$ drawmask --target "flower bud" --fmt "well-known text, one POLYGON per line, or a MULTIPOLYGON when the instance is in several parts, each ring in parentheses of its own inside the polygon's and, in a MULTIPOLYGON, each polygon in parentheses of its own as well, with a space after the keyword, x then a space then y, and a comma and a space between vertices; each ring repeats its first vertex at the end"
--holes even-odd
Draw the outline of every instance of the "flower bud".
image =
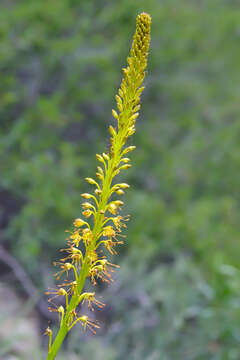
POLYGON ((109 155, 105 153, 102 154, 104 159, 108 161, 110 160, 109 155))
POLYGON ((124 202, 120 200, 117 200, 113 202, 118 206, 120 206, 124 205, 124 202))
POLYGON ((50 336, 52 336, 52 331, 48 326, 44 334, 50 336))
POLYGON ((57 311, 60 313, 64 315, 64 307, 62 305, 58 307, 57 311))
POLYGON ((87 193, 84 193, 80 195, 85 199, 89 199, 92 198, 92 195, 87 193))
POLYGON ((92 215, 92 211, 88 209, 86 210, 85 210, 81 213, 87 218, 88 218, 92 215))
POLYGON ((116 99, 118 108, 121 113, 123 111, 123 107, 122 100, 119 95, 116 95, 115 97, 116 99))
POLYGON ((111 203, 108 205, 108 209, 111 214, 115 215, 117 211, 117 207, 118 208, 115 203, 111 203))
POLYGON ((133 111, 134 113, 138 111, 139 111, 141 106, 140 105, 136 105, 133 109, 133 111))
POLYGON ((85 203, 82 203, 83 208, 85 209, 89 209, 93 207, 93 205, 92 204, 88 202, 83 202, 85 203))
POLYGON ((121 184, 117 184, 120 188, 125 189, 129 188, 131 186, 129 184, 125 183, 119 183, 121 184))
POLYGON ((138 111, 137 113, 133 114, 130 118, 129 121, 131 122, 136 120, 139 115, 138 111))
POLYGON ((88 177, 84 179, 90 184, 97 184, 95 180, 91 178, 88 177))
POLYGON ((124 94, 121 88, 120 88, 118 92, 119 92, 120 97, 123 98, 124 94))
POLYGON ((130 159, 128 158, 122 158, 121 161, 125 163, 131 162, 130 161, 130 159))
POLYGON ((103 178, 104 178, 102 174, 98 172, 96 172, 96 177, 101 180, 103 180, 103 178))
POLYGON ((135 132, 135 127, 133 126, 129 128, 128 131, 127 135, 130 136, 134 134, 135 132))
POLYGON ((136 146, 130 146, 126 148, 123 152, 123 154, 125 154, 136 149, 136 146))
POLYGON ((126 164, 122 166, 121 165, 120 169, 128 169, 132 166, 130 164, 126 164))
POLYGON ((96 195, 99 195, 103 192, 99 189, 95 189, 95 191, 94 191, 96 195))
POLYGON ((104 174, 103 169, 99 166, 97 166, 97 169, 100 174, 104 174))
POLYGON ((60 288, 58 291, 58 295, 63 296, 67 295, 67 293, 65 289, 64 288, 60 288))
POLYGON ((124 193, 124 191, 120 189, 115 192, 119 195, 123 195, 124 193))
POLYGON ((84 225, 85 223, 86 225, 86 222, 80 218, 76 218, 78 219, 75 219, 74 223, 73 223, 75 227, 80 227, 84 225))
POLYGON ((100 162, 104 162, 103 158, 100 154, 96 154, 97 161, 98 159, 100 162))
POLYGON ((64 270, 68 271, 73 268, 73 265, 70 263, 67 262, 63 265, 64 269, 64 270))
POLYGON ((118 116, 117 112, 113 109, 112 110, 112 114, 114 118, 118 120, 118 116))
POLYGON ((115 128, 111 125, 109 127, 109 132, 114 138, 116 136, 116 132, 115 128))

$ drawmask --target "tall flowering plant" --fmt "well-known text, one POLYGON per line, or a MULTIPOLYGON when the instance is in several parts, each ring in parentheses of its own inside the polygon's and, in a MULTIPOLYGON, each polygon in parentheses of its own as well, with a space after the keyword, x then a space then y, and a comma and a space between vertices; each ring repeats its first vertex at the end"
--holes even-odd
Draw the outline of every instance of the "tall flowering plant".
POLYGON ((77 324, 81 324, 84 329, 88 328, 94 332, 100 326, 86 315, 81 313, 81 304, 87 302, 90 308, 94 305, 101 307, 105 305, 95 297, 95 292, 88 292, 82 289, 88 277, 95 286, 97 279, 107 282, 111 282, 111 272, 118 266, 110 262, 106 256, 101 255, 101 247, 111 254, 116 254, 116 247, 123 242, 118 240, 122 227, 126 226, 126 219, 119 214, 124 202, 118 199, 130 186, 126 183, 117 183, 114 178, 122 171, 131 167, 127 154, 134 150, 135 146, 126 146, 128 138, 134 134, 136 120, 139 114, 140 106, 140 97, 144 88, 143 84, 149 48, 151 19, 149 15, 141 12, 136 21, 136 30, 131 48, 130 55, 127 59, 128 66, 123 69, 123 78, 116 98, 117 110, 112 109, 112 114, 115 121, 115 126, 109 125, 110 141, 110 151, 95 155, 99 162, 95 179, 87 177, 86 181, 95 188, 92 193, 83 193, 82 213, 83 217, 74 220, 72 228, 68 233, 67 246, 62 251, 67 255, 54 264, 59 268, 55 275, 57 280, 72 273, 71 280, 66 280, 53 291, 48 291, 50 304, 54 303, 53 298, 57 296, 63 297, 65 306, 49 307, 50 311, 56 311, 59 315, 60 327, 53 342, 52 331, 48 326, 46 333, 49 337, 49 344, 47 360, 54 360, 67 333, 77 324))

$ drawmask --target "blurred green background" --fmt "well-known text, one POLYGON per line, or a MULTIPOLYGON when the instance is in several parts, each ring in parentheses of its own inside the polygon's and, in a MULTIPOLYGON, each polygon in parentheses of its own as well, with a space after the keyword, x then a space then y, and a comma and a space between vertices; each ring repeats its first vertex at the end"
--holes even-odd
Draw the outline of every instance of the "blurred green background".
POLYGON ((121 80, 121 69, 125 64, 135 26, 136 15, 143 10, 152 15, 152 43, 141 113, 133 143, 138 149, 132 154, 133 166, 123 179, 132 185, 125 198, 125 213, 131 213, 126 242, 115 261, 122 267, 115 273, 115 283, 108 287, 100 286, 98 290, 107 306, 93 315, 103 324, 96 337, 77 328, 68 339, 59 359, 150 360, 240 360, 240 208, 239 203, 240 133, 239 102, 240 80, 240 5, 238 0, 135 0, 106 1, 102 0, 26 0, 14 1, 2 0, 0 5, 0 208, 0 295, 2 329, 0 333, 0 360, 43 359, 46 345, 43 333, 48 321, 43 294, 48 286, 53 286, 53 260, 59 258, 58 249, 64 246, 65 230, 80 213, 80 193, 89 189, 83 178, 94 175, 96 163, 95 153, 103 151, 108 145, 107 128, 111 121, 111 109, 114 105, 114 97, 121 80), (16 296, 16 303, 12 304, 6 320, 6 311, 16 296), (30 325, 22 326, 26 320, 31 321, 30 325), (17 322, 21 328, 16 332, 17 322))

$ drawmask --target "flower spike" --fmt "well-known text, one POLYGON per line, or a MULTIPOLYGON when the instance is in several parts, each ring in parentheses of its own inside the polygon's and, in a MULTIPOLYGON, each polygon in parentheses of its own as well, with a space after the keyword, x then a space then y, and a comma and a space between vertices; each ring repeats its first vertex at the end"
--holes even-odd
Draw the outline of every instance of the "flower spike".
POLYGON ((125 156, 136 148, 132 145, 126 146, 128 138, 135 133, 135 124, 139 115, 141 94, 144 88, 143 84, 150 42, 150 33, 151 19, 149 15, 141 12, 136 21, 136 30, 130 51, 130 55, 127 59, 127 67, 123 69, 123 78, 116 97, 116 108, 111 111, 115 123, 109 126, 110 140, 110 147, 108 151, 95 155, 101 166, 97 166, 96 179, 89 177, 85 178, 86 182, 95 187, 93 193, 85 192, 81 195, 84 200, 82 204, 84 220, 80 217, 75 219, 67 241, 67 247, 63 250, 66 254, 65 258, 54 264, 60 266, 60 271, 55 274, 58 281, 65 273, 72 278, 59 285, 59 289, 48 293, 57 296, 65 296, 65 306, 60 306, 56 308, 50 308, 50 311, 56 311, 59 315, 60 327, 54 341, 52 343, 52 334, 49 328, 45 331, 50 339, 47 360, 54 360, 59 349, 65 337, 75 324, 80 323, 84 329, 89 328, 94 334, 99 327, 95 320, 90 320, 87 315, 78 315, 78 305, 86 301, 91 310, 94 305, 101 308, 105 305, 95 298, 95 292, 83 291, 87 277, 96 285, 98 281, 112 282, 111 274, 118 265, 110 263, 104 254, 108 252, 112 255, 116 254, 115 246, 122 244, 118 239, 121 235, 121 228, 126 226, 125 222, 130 218, 118 215, 124 203, 118 197, 123 195, 130 186, 126 182, 119 183, 115 181, 115 177, 123 170, 131 168, 130 159, 125 156))

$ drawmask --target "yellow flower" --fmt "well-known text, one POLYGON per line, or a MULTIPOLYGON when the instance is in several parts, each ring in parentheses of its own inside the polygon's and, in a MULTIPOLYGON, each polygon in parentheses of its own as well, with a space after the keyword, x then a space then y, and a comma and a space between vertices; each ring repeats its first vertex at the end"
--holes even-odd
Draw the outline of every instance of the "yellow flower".
POLYGON ((83 240, 88 243, 88 244, 92 241, 93 237, 91 230, 89 228, 85 228, 84 230, 83 228, 82 234, 83 240))
POLYGON ((88 209, 86 210, 85 210, 81 213, 87 218, 88 218, 92 215, 92 211, 88 209))
POLYGON ((81 237, 79 233, 77 232, 79 231, 75 231, 70 237, 70 238, 75 246, 78 246, 81 239, 81 237))
POLYGON ((116 233, 112 226, 106 226, 105 228, 104 226, 103 232, 103 236, 106 236, 112 238, 110 237, 115 237, 116 233))

